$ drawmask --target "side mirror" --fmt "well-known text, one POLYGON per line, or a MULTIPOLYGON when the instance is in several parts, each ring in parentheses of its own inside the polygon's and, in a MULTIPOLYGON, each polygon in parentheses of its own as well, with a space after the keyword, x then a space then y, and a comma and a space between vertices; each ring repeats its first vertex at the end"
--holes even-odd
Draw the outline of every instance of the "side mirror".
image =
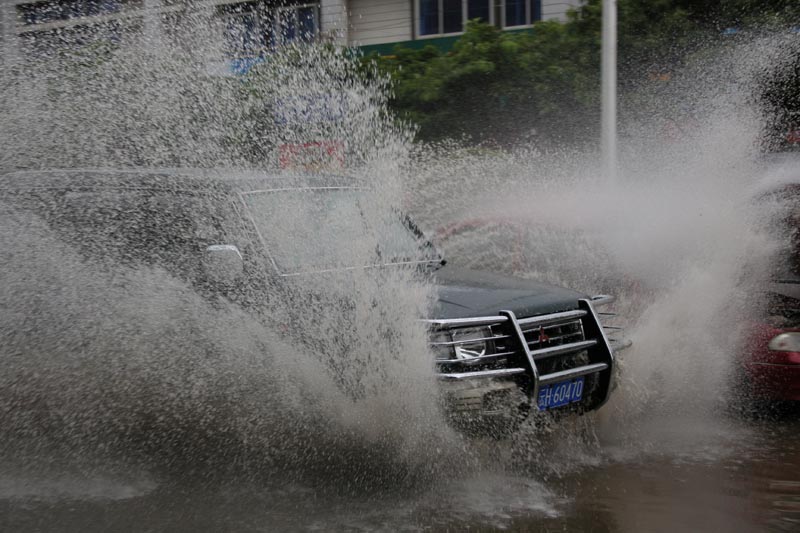
POLYGON ((232 285, 242 276, 244 267, 242 255, 239 250, 235 245, 222 244, 220 245, 211 245, 206 248, 203 260, 203 267, 205 274, 207 280, 213 283, 223 285, 232 285))

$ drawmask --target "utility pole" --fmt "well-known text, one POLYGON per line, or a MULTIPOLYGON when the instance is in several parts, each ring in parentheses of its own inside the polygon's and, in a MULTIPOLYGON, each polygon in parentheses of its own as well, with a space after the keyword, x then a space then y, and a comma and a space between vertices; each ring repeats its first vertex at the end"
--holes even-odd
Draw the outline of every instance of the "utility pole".
POLYGON ((602 51, 601 74, 602 93, 601 102, 602 107, 601 126, 601 147, 602 167, 605 179, 611 184, 616 182, 618 172, 617 153, 617 0, 603 0, 602 17, 602 51))

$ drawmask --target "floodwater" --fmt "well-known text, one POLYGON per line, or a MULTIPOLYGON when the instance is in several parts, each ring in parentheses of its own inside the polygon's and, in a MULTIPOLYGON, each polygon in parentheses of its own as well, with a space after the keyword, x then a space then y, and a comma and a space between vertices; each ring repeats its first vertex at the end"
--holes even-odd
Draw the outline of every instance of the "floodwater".
MULTIPOLYGON (((624 444, 607 443, 583 457, 566 473, 541 475, 549 469, 526 464, 522 469, 487 468, 462 476, 442 476, 423 485, 396 489, 390 485, 373 490, 349 490, 337 479, 284 483, 266 476, 243 482, 240 478, 160 479, 145 472, 71 474, 37 480, 3 476, 0 486, 0 525, 4 531, 435 531, 587 531, 608 532, 729 531, 797 531, 800 526, 800 446, 797 437, 800 426, 796 413, 767 421, 725 420, 724 434, 707 427, 660 431, 661 445, 649 452, 626 449, 624 444)), ((557 454, 558 442, 547 442, 540 461, 557 454)), ((484 454, 508 453, 500 443, 485 444, 484 454)))
MULTIPOLYGON (((0 166, 4 170, 61 168, 198 167, 275 168, 280 146, 300 146, 310 137, 338 140, 331 145, 379 197, 362 212, 365 228, 380 231, 388 213, 409 211, 455 265, 485 269, 616 296, 617 324, 634 345, 621 354, 619 387, 602 411, 551 425, 533 419, 508 441, 470 440, 450 430, 438 410, 427 333, 418 319, 428 311, 433 287, 412 268, 376 275, 356 269, 348 280, 306 278, 316 299, 298 325, 314 334, 314 349, 291 342, 232 304, 205 298, 159 264, 145 263, 114 240, 113 225, 131 221, 101 210, 104 204, 81 194, 65 194, 55 203, 75 214, 102 211, 103 225, 83 227, 85 239, 62 239, 43 199, 33 219, 13 202, 0 197, 0 269, 0 530, 7 531, 795 531, 800 530, 800 424, 796 409, 768 418, 742 416, 729 406, 746 398, 730 386, 742 323, 766 279, 765 261, 781 240, 753 199, 763 192, 762 179, 795 180, 800 173, 791 165, 776 173, 762 165, 758 140, 767 120, 752 102, 749 83, 768 61, 779 62, 793 50, 780 40, 750 42, 716 51, 679 76, 669 94, 639 94, 642 108, 624 119, 620 176, 615 187, 598 178, 592 149, 543 154, 533 145, 477 150, 454 143, 414 146, 411 133, 387 116, 387 81, 376 75, 364 80, 351 54, 319 47, 275 55, 260 75, 244 81, 197 74, 197 61, 207 59, 206 40, 197 36, 199 60, 188 45, 171 50, 152 42, 72 65, 34 64, 3 72, 0 166), (104 237, 125 264, 110 271, 84 255, 104 237), (354 399, 320 363, 321 357, 359 388, 354 399), (661 135, 678 120, 683 139, 661 135)), ((376 243, 343 231, 328 243, 353 264, 368 264, 376 243)), ((155 200, 146 208, 165 217, 135 218, 147 231, 178 222, 179 206, 155 200)), ((315 213, 285 205, 286 217, 264 219, 285 229, 289 241, 315 213)), ((273 319, 291 315, 292 301, 275 305, 273 319)))

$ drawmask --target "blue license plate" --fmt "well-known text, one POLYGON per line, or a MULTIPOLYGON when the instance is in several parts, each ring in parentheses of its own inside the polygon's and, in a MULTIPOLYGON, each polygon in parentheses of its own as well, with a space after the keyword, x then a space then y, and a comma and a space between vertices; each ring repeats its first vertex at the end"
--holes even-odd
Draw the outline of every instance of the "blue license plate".
POLYGON ((539 389, 538 398, 538 410, 543 411, 552 408, 559 407, 576 402, 581 400, 584 386, 584 377, 580 377, 573 380, 565 381, 542 387, 539 389))

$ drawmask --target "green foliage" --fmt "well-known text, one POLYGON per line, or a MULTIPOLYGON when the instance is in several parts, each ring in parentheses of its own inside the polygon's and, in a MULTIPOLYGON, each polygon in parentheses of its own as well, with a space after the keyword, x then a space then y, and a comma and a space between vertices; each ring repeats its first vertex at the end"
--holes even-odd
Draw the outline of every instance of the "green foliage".
POLYGON ((478 141, 491 139, 502 142, 526 133, 535 125, 539 128, 548 128, 563 120, 563 110, 587 110, 595 107, 594 87, 597 83, 597 69, 592 67, 593 58, 569 32, 569 27, 557 22, 538 23, 534 32, 503 32, 490 25, 478 22, 470 22, 465 33, 448 53, 444 53, 432 46, 417 50, 398 47, 393 56, 377 58, 380 67, 391 73, 395 82, 394 108, 403 116, 418 124, 422 138, 437 138, 451 135, 453 131, 466 133, 478 141))
MULTIPOLYGON (((465 135, 477 142, 489 140, 505 143, 534 131, 542 137, 559 143, 567 138, 577 141, 594 139, 599 118, 599 96, 602 0, 589 0, 578 9, 570 12, 565 23, 553 21, 538 22, 529 32, 503 32, 490 25, 474 21, 469 23, 464 34, 448 53, 431 46, 417 50, 397 46, 393 56, 366 58, 377 62, 380 69, 391 74, 394 81, 393 109, 402 117, 417 123, 422 140, 465 135)), ((667 74, 686 57, 719 36, 721 31, 728 27, 776 25, 800 25, 800 3, 796 0, 727 0, 711 3, 700 0, 619 0, 619 64, 622 91, 634 91, 643 82, 655 76, 667 74)))

